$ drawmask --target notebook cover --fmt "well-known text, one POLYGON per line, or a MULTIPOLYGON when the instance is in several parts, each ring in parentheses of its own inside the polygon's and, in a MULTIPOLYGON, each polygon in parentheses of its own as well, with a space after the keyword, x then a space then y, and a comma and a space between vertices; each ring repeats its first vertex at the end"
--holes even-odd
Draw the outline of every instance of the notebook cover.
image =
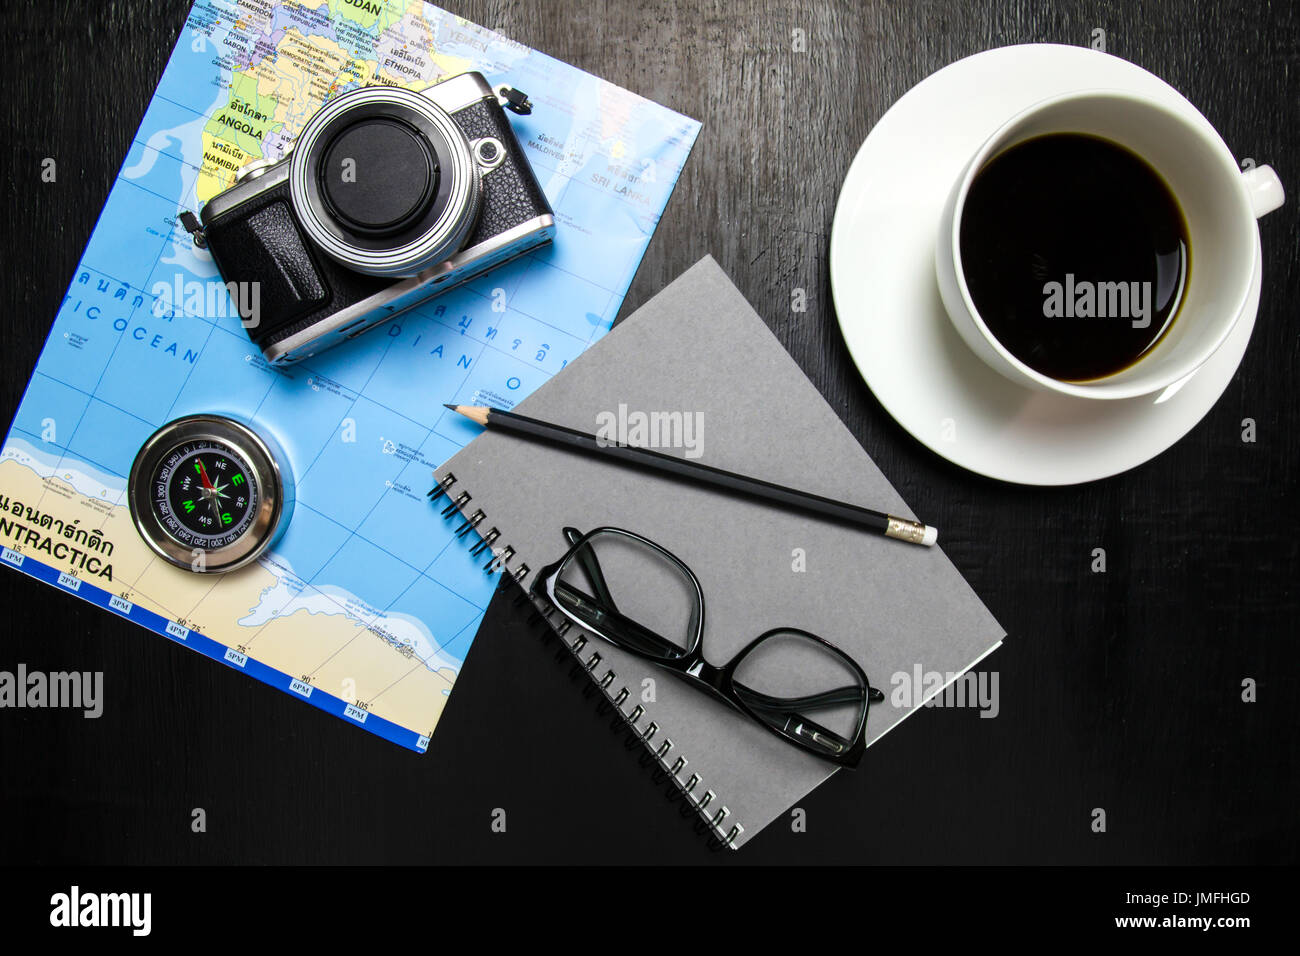
MULTIPOLYGON (((999 643, 1004 632, 943 553, 696 487, 583 455, 491 431, 482 433, 435 474, 456 476, 451 497, 470 493, 461 513, 485 512, 476 530, 500 529, 493 549, 514 548, 508 569, 530 566, 524 582, 567 550, 561 528, 612 525, 641 533, 678 555, 698 576, 706 601, 703 654, 720 665, 762 631, 786 624, 819 634, 849 652, 887 699, 869 709, 867 743, 874 742, 924 702, 898 707, 890 695, 892 675, 916 670, 962 673, 999 643)), ((631 411, 700 413, 699 459, 707 464, 902 516, 916 517, 715 261, 705 257, 512 410, 588 432, 597 432, 604 414, 631 411)), ((601 654, 593 676, 616 675, 607 693, 629 689, 622 711, 645 708, 636 726, 659 725, 651 747, 673 741, 664 763, 687 759, 677 779, 699 775, 692 797, 712 792, 705 815, 727 808, 718 835, 742 827, 732 844, 738 847, 836 771, 834 766, 795 748, 667 673, 593 637, 582 655, 601 654)), ((503 405, 501 395, 464 394, 446 397, 455 403, 503 405)), ((877 773, 869 749, 861 766, 877 773)), ((685 449, 659 448, 667 454, 685 455, 685 449)))

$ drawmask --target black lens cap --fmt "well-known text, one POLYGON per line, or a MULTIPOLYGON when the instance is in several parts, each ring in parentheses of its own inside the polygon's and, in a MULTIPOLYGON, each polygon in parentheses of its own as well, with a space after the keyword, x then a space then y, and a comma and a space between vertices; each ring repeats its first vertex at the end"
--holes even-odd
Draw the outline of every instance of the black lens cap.
POLYGON ((439 172, 436 156, 430 145, 418 131, 404 122, 386 117, 370 117, 349 125, 334 137, 324 154, 318 170, 320 193, 329 209, 343 228, 365 235, 390 235, 401 231, 423 216, 437 191, 439 172))

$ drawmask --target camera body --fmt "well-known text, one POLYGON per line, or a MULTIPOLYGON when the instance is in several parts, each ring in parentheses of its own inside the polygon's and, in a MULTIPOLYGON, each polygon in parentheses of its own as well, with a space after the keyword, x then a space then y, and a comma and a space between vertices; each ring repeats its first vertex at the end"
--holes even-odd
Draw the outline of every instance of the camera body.
POLYGON ((251 163, 238 173, 236 183, 204 204, 195 242, 208 246, 226 284, 258 283, 256 296, 239 295, 239 308, 249 335, 270 363, 289 364, 320 352, 554 239, 554 215, 502 108, 528 112, 527 97, 508 87, 493 89, 478 71, 450 77, 419 93, 395 87, 371 86, 335 97, 311 118, 284 159, 251 163))

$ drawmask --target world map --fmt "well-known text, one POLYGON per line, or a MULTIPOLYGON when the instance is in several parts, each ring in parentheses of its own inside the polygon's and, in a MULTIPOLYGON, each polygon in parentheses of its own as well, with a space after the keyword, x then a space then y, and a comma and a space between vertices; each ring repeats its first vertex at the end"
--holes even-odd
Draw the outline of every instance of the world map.
POLYGON ((470 550, 478 537, 456 538, 459 522, 443 520, 426 499, 432 471, 474 437, 474 427, 443 408, 443 402, 513 406, 609 329, 701 127, 696 121, 419 0, 200 0, 194 5, 61 306, 0 455, 0 556, 7 565, 78 596, 404 746, 425 751, 498 580, 470 550), (196 247, 178 219, 227 187, 247 162, 280 159, 306 121, 330 98, 357 87, 384 84, 416 90, 468 69, 527 92, 535 108, 511 122, 556 214, 556 241, 355 339, 297 365, 272 368, 250 342, 209 254, 196 247), (285 536, 254 565, 223 575, 197 575, 160 562, 136 534, 126 504, 126 475, 145 438, 167 421, 199 412, 228 414, 272 435, 284 448, 297 483, 297 503, 285 536))

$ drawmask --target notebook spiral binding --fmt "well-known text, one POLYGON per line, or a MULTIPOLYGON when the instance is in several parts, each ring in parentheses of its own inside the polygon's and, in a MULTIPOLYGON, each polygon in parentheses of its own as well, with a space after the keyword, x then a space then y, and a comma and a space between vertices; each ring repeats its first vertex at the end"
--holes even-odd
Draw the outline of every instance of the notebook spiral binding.
MULTIPOLYGON (((595 650, 583 658, 589 639, 580 633, 570 641, 567 637, 572 624, 552 608, 543 608, 535 604, 529 623, 544 623, 560 640, 575 660, 577 669, 585 671, 590 680, 584 695, 597 688, 603 695, 602 707, 608 706, 628 732, 630 750, 640 742, 645 749, 640 758, 643 764, 654 763, 653 779, 657 784, 668 778, 672 784, 671 799, 681 799, 683 816, 699 813, 698 822, 718 845, 735 849, 735 840, 745 831, 742 825, 727 821, 731 811, 719 802, 714 791, 701 788, 702 781, 698 773, 683 777, 689 760, 675 753, 671 738, 659 737, 660 727, 650 719, 640 724, 646 712, 639 704, 624 710, 632 692, 624 685, 613 691, 618 682, 616 673, 607 667, 599 677, 602 654, 595 650)), ((501 574, 503 587, 508 580, 519 586, 520 592, 514 601, 518 605, 530 600, 525 582, 531 568, 523 562, 512 568, 508 564, 517 553, 511 545, 496 547, 502 532, 490 524, 482 508, 468 509, 474 499, 469 492, 452 490, 457 480, 451 471, 440 477, 434 472, 435 486, 427 493, 431 503, 440 504, 445 496, 447 501, 439 513, 444 520, 461 522, 454 532, 456 538, 463 539, 473 531, 479 531, 479 540, 470 549, 471 556, 477 557, 486 552, 491 556, 483 566, 485 574, 501 574)))

